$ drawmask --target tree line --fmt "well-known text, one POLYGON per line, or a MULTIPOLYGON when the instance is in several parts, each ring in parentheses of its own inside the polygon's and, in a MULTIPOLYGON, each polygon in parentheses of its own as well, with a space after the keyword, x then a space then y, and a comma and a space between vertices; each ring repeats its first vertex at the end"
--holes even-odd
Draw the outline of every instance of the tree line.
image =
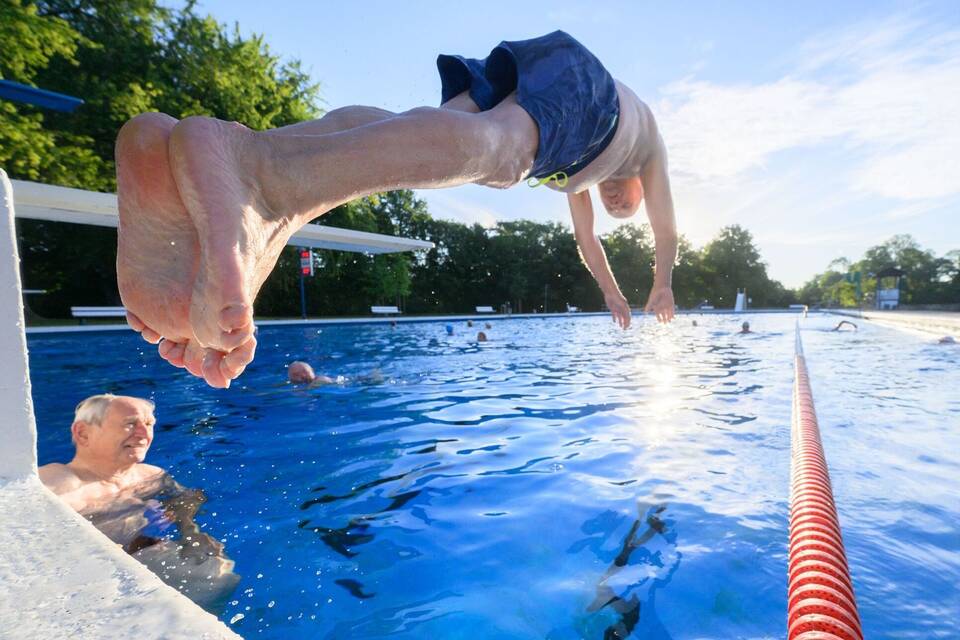
MULTIPOLYGON (((245 37, 208 16, 199 16, 192 1, 179 10, 163 7, 154 0, 2 0, 0 12, 0 77, 84 98, 85 102, 74 114, 57 113, 0 100, 0 164, 11 177, 107 192, 115 190, 114 139, 122 123, 144 111, 161 111, 179 118, 201 114, 239 122, 259 131, 322 116, 320 86, 303 71, 298 61, 281 59, 259 36, 245 37)), ((309 315, 366 314, 372 304, 398 304, 408 313, 460 313, 481 305, 510 304, 513 311, 565 311, 567 304, 587 310, 601 309, 602 296, 579 257, 574 237, 566 225, 525 220, 502 222, 491 228, 434 218, 412 191, 395 191, 357 200, 332 210, 321 219, 322 224, 429 240, 437 246, 426 252, 376 255, 320 250, 314 253, 316 275, 305 282, 309 315)), ((705 302, 721 307, 732 307, 737 288, 746 287, 754 307, 777 307, 800 301, 812 304, 850 304, 840 267, 868 272, 887 259, 910 267, 908 298, 918 300, 956 299, 956 255, 952 272, 942 259, 916 257, 929 255, 901 238, 885 249, 869 252, 869 264, 836 264, 795 293, 770 278, 750 232, 734 224, 699 249, 682 237, 673 281, 677 304, 689 308, 705 302)), ((25 287, 48 290, 48 295, 30 298, 31 309, 40 317, 68 317, 70 305, 119 305, 115 274, 116 232, 100 227, 22 220, 17 222, 25 287)), ((630 304, 641 307, 651 286, 654 254, 651 233, 647 225, 623 225, 601 238, 613 270, 630 304)), ((256 309, 260 316, 295 316, 300 314, 299 255, 288 246, 262 290, 256 309)))

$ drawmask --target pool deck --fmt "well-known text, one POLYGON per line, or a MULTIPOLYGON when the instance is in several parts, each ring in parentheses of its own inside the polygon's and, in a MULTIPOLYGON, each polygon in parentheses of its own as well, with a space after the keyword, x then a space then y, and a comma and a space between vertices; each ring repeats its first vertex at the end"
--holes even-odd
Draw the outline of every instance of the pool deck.
POLYGON ((850 310, 838 309, 829 311, 829 313, 862 319, 887 326, 941 336, 952 336, 960 340, 960 312, 916 311, 904 311, 850 310))
POLYGON ((239 639, 224 624, 192 603, 115 545, 45 488, 36 476, 0 483, 0 555, 0 628, 5 638, 135 638, 139 640, 158 639, 239 639))

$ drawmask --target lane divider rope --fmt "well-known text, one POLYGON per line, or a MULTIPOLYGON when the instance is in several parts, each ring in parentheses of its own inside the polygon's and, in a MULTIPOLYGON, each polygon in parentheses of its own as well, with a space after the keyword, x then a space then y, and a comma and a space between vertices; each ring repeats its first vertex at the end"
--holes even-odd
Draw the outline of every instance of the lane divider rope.
POLYGON ((787 611, 788 640, 863 640, 862 629, 842 539, 841 531, 819 429, 798 325, 797 327, 791 439, 792 448, 787 611))

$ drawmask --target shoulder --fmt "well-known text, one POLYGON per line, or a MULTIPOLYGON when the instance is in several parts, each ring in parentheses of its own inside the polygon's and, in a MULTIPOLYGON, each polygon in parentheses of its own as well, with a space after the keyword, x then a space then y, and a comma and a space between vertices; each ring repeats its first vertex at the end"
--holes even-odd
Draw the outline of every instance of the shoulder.
POLYGON ((60 494, 68 492, 77 488, 82 485, 82 482, 75 472, 67 465, 59 463, 53 463, 42 466, 38 470, 38 474, 39 478, 44 485, 56 494, 60 494))
POLYGON ((144 463, 137 464, 137 471, 140 482, 161 482, 166 481, 169 477, 165 470, 157 466, 144 463))

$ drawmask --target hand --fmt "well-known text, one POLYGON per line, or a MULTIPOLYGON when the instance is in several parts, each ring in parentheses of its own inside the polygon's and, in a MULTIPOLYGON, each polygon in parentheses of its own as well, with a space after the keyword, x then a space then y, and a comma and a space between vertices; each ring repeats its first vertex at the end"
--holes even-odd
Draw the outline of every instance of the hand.
POLYGON ((221 543, 207 534, 198 532, 193 535, 180 541, 181 547, 179 555, 184 560, 193 560, 196 564, 200 564, 210 557, 221 555, 224 547, 221 543))
POLYGON ((648 298, 644 311, 655 313, 658 321, 662 323, 666 323, 672 320, 674 316, 674 299, 672 291, 669 286, 655 286, 652 290, 648 298))
POLYGON ((626 329, 630 326, 631 320, 631 311, 628 302, 620 292, 614 292, 604 296, 606 305, 611 312, 613 319, 622 329, 626 329))

